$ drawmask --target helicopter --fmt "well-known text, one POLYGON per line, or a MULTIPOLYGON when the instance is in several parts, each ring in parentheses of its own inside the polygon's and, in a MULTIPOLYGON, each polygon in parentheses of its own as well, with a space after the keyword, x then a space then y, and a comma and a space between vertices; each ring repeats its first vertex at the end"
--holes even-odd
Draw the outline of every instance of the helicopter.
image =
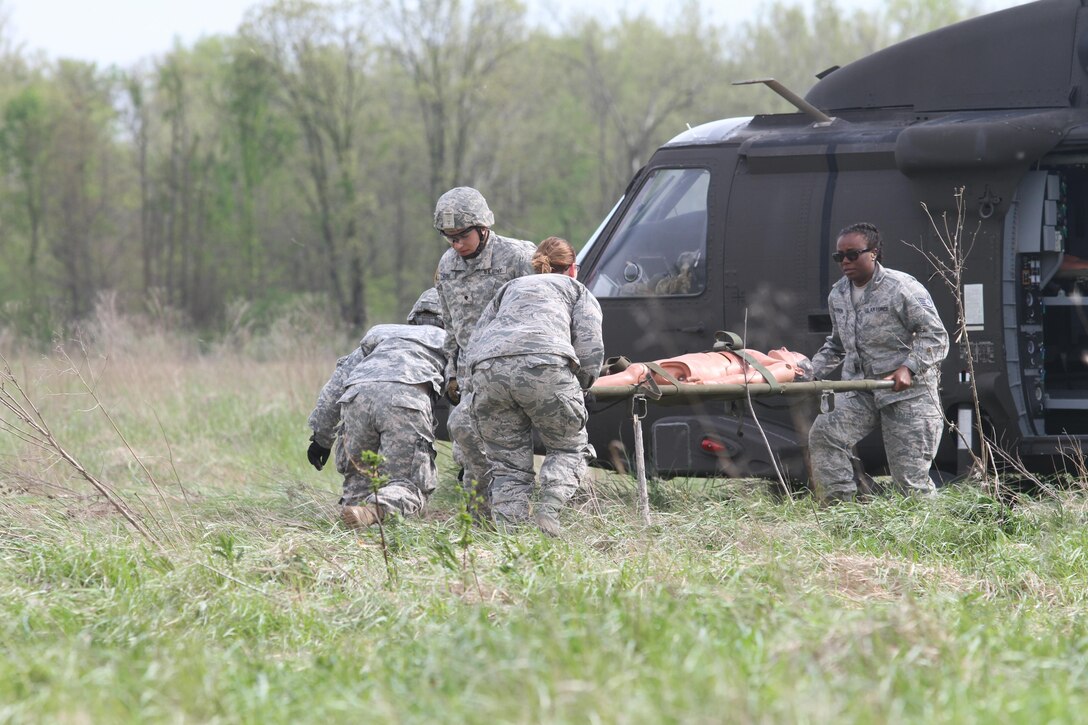
MULTIPOLYGON (((941 406, 948 422, 935 465, 942 471, 962 471, 979 442, 972 433, 978 423, 999 446, 1033 470, 1053 470, 1065 452, 1088 444, 1088 12, 1083 0, 1039 0, 930 31, 823 73, 802 98, 770 79, 759 81, 792 102, 797 111, 718 120, 686 130, 655 151, 578 256, 579 278, 601 302, 606 353, 646 362, 709 349, 717 330, 738 332, 749 349, 787 348, 812 356, 832 330, 826 296, 840 272, 831 259, 839 230, 854 222, 869 221, 881 228, 886 265, 910 273, 928 287, 950 334, 963 327, 942 367, 941 406), (954 293, 935 266, 958 222, 964 256, 954 293)), ((818 401, 772 398, 753 399, 748 407, 710 399, 682 407, 650 406, 645 412, 647 456, 658 475, 774 477, 776 469, 804 481, 806 438, 818 401)), ((630 406, 601 400, 590 405, 589 438, 606 466, 632 451, 630 406)), ((858 445, 858 457, 874 473, 885 464, 876 432, 858 445)))

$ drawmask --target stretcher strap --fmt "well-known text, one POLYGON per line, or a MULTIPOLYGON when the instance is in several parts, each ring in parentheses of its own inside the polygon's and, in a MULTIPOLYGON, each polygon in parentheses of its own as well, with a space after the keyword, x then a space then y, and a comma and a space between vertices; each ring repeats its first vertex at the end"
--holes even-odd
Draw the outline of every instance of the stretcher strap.
POLYGON ((650 371, 662 377, 666 382, 679 388, 681 384, 679 380, 678 380, 668 372, 660 365, 656 362, 648 362, 643 363, 650 371))
POLYGON ((679 384, 674 378, 662 369, 655 363, 645 363, 648 371, 645 375, 636 385, 636 393, 644 395, 653 400, 658 400, 663 396, 657 381, 653 377, 652 373, 657 372, 662 375, 673 384, 678 386, 679 384))
POLYGON ((627 369, 631 365, 631 361, 624 356, 608 357, 603 363, 601 375, 609 375, 621 372, 627 369))
POLYGON ((739 349, 730 351, 741 358, 758 372, 765 380, 771 388, 772 392, 780 392, 781 388, 781 384, 769 370, 765 366, 743 350, 739 349))
POLYGON ((712 349, 715 351, 720 351, 724 350, 731 351, 736 351, 743 348, 743 343, 741 337, 732 332, 722 330, 715 332, 715 342, 712 349))

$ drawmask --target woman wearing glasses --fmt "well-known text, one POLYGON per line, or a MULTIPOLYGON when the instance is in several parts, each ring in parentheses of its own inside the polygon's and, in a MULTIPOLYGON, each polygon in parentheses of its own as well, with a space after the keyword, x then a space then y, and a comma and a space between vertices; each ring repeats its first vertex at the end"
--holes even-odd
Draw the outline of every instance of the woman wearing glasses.
POLYGON ((476 517, 486 517, 489 481, 489 464, 469 416, 472 396, 468 383, 468 369, 464 366, 463 353, 476 327, 480 314, 502 285, 512 279, 533 273, 530 260, 535 248, 531 242, 503 237, 492 231, 494 216, 482 194, 472 187, 458 187, 445 192, 437 201, 434 216, 434 227, 449 246, 439 261, 435 281, 447 334, 444 350, 447 358, 446 379, 447 397, 453 405, 446 423, 454 446, 454 458, 464 468, 464 483, 476 491, 476 517))
POLYGON ((514 526, 529 520, 531 495, 535 479, 533 461, 533 430, 538 433, 547 451, 540 469, 541 499, 534 512, 535 522, 547 535, 559 535, 558 512, 575 492, 586 469, 587 415, 583 394, 597 378, 604 355, 601 308, 592 294, 576 278, 575 254, 569 243, 555 236, 542 241, 531 261, 537 274, 513 280, 502 287, 483 312, 466 354, 471 371, 474 396, 472 417, 487 452, 492 472, 491 503, 495 523, 514 526))
POLYGON ((853 500, 858 490, 852 464, 852 447, 880 423, 889 467, 894 483, 903 491, 929 496, 936 492, 928 474, 941 436, 943 417, 939 402, 940 362, 948 355, 948 337, 928 290, 911 275, 882 266, 881 234, 873 224, 856 223, 841 230, 832 259, 841 266, 843 277, 834 285, 827 299, 833 330, 812 360, 816 378, 823 379, 842 363, 842 379, 883 379, 895 381, 892 390, 861 391, 836 394, 834 409, 818 416, 809 433, 810 458, 814 485, 827 504, 853 500))

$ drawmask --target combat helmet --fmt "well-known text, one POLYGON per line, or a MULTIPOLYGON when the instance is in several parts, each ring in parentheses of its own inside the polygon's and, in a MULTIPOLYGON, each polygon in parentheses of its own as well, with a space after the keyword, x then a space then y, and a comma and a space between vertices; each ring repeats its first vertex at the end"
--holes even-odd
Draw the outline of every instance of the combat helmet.
POLYGON ((429 325, 444 328, 439 298, 436 288, 432 287, 423 292, 413 306, 407 318, 408 324, 421 325, 429 325))
POLYGON ((453 229, 464 229, 477 226, 491 228, 494 223, 494 216, 482 194, 476 189, 469 187, 457 187, 444 193, 439 199, 435 207, 434 226, 438 231, 453 229))

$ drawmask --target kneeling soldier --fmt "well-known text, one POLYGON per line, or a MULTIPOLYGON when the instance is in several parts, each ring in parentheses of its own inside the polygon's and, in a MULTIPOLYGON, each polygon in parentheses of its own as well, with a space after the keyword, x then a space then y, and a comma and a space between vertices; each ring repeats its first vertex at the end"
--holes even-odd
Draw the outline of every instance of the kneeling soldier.
POLYGON ((335 371, 321 391, 308 423, 313 432, 307 455, 311 464, 320 471, 328 460, 334 441, 338 441, 335 460, 338 472, 344 476, 340 518, 349 527, 368 527, 393 512, 406 516, 418 514, 436 487, 434 399, 440 394, 446 363, 443 347, 446 338, 436 291, 432 288, 423 293, 408 316, 409 325, 383 324, 371 327, 356 350, 338 360, 335 371), (381 462, 376 468, 363 462, 361 455, 365 450, 379 454, 381 462), (376 476, 384 480, 384 484, 372 480, 376 476))

